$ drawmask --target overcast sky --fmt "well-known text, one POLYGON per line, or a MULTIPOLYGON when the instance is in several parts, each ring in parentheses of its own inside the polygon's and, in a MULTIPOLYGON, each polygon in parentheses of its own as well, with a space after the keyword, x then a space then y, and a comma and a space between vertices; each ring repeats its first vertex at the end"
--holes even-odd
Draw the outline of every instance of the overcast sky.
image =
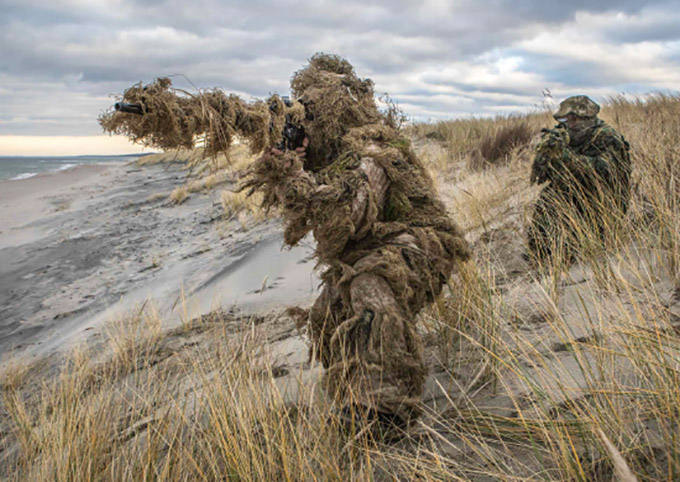
MULTIPOLYGON (((529 111, 543 101, 542 91, 548 89, 557 101, 568 95, 585 93, 600 101, 608 95, 680 90, 680 1, 430 0, 337 1, 205 0, 0 0, 0 155, 16 153, 10 145, 30 145, 23 136, 55 137, 55 143, 79 136, 100 136, 97 115, 112 103, 110 96, 139 81, 147 82, 158 76, 172 76, 177 87, 220 87, 248 98, 288 92, 290 76, 316 51, 337 53, 351 60, 360 76, 374 78, 377 92, 389 92, 411 118, 422 120, 529 111)), ((113 150, 134 151, 116 140, 113 150)), ((76 150, 77 138, 69 144, 76 150)))

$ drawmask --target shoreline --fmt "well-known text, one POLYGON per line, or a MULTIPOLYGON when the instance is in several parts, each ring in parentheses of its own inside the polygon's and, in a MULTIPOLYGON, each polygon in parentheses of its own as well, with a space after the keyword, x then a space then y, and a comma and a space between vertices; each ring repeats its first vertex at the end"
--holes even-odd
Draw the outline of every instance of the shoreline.
POLYGON ((0 179, 0 183, 22 181, 38 177, 54 175, 88 166, 104 166, 127 165, 136 161, 110 161, 108 162, 99 162, 88 164, 79 164, 71 163, 63 164, 60 168, 45 171, 35 172, 26 172, 12 178, 0 179))
POLYGON ((143 156, 120 155, 122 156, 104 155, 56 156, 16 156, 0 155, 0 182, 9 181, 19 181, 45 175, 55 174, 82 166, 95 165, 114 165, 118 164, 122 165, 137 162, 135 161, 143 156))
POLYGON ((31 228, 34 223, 50 217, 60 210, 64 210, 72 200, 79 197, 74 191, 98 186, 115 168, 123 168, 129 164, 111 164, 98 164, 78 165, 66 170, 39 173, 29 178, 17 180, 0 180, 0 249, 15 245, 34 241, 41 233, 31 228))
MULTIPOLYGON (((128 166, 135 161, 127 162, 103 162, 87 164, 82 164, 70 165, 66 168, 55 170, 32 173, 31 177, 20 178, 0 179, 0 185, 4 188, 13 185, 17 185, 26 186, 28 182, 41 180, 59 177, 63 179, 63 183, 62 187, 68 187, 86 176, 91 175, 93 170, 96 173, 106 170, 108 168, 118 166, 128 166)), ((0 193, 0 200, 4 197, 5 188, 0 193)))
POLYGON ((159 164, 140 167, 130 163, 80 165, 60 172, 45 173, 23 180, 0 182, 0 364, 7 355, 39 357, 62 351, 81 341, 93 340, 102 335, 106 323, 124 317, 144 303, 151 302, 171 325, 181 323, 184 316, 198 317, 217 309, 228 309, 237 305, 239 310, 258 311, 305 301, 311 297, 315 284, 310 244, 282 252, 281 229, 279 220, 250 224, 246 230, 237 220, 228 221, 222 217, 219 191, 191 193, 189 199, 181 205, 172 205, 168 198, 174 189, 185 184, 187 173, 180 164, 159 164), (184 294, 185 302, 177 303, 184 294))

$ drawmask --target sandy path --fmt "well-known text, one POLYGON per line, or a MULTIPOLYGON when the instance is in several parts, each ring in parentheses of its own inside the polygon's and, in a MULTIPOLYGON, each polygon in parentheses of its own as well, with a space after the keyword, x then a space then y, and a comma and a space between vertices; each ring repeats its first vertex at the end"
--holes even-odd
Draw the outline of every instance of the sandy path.
POLYGON ((228 223, 222 219, 218 193, 204 194, 194 193, 182 206, 169 206, 166 194, 185 181, 185 172, 175 165, 148 166, 141 169, 133 165, 83 166, 59 173, 42 175, 20 181, 0 181, 0 356, 11 352, 32 355, 43 355, 72 346, 77 341, 97 335, 106 321, 122 316, 148 300, 154 302, 170 327, 184 316, 193 317, 237 304, 244 309, 255 310, 310 300, 317 282, 312 274, 311 246, 307 245, 288 251, 281 251, 281 229, 277 221, 270 221, 245 230, 235 221, 228 223), (183 289, 186 296, 186 312, 179 301, 183 289))

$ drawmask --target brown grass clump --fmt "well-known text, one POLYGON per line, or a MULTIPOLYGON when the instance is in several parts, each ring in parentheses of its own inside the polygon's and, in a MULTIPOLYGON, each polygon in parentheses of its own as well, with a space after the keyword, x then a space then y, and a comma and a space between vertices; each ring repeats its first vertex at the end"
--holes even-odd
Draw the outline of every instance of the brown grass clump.
MULTIPOLYGON (((110 330, 104 343, 94 349, 78 349, 71 354, 55 376, 46 376, 45 371, 11 372, 3 377, 1 420, 12 420, 11 436, 3 438, 2 449, 6 449, 0 464, 4 474, 13 480, 247 480, 366 480, 374 462, 391 471, 399 468, 399 457, 395 454, 391 468, 386 456, 374 459, 363 450, 379 446, 377 441, 353 432, 339 439, 340 423, 330 403, 319 397, 317 381, 312 378, 295 393, 288 392, 277 382, 278 375, 265 342, 274 335, 256 326, 264 322, 259 318, 235 318, 217 314, 191 322, 158 338, 155 334, 156 316, 145 312, 117 324, 118 328, 110 330)), ((270 330, 280 323, 275 316, 265 322, 270 330)))
POLYGON ((190 166, 193 166, 201 164, 208 158, 204 148, 187 149, 179 148, 160 153, 147 155, 139 158, 135 163, 140 166, 160 164, 182 164, 190 166))
POLYGON ((531 139, 535 135, 526 119, 520 118, 514 119, 510 118, 510 123, 502 127, 497 131, 486 136, 479 142, 478 155, 473 154, 469 167, 473 170, 478 170, 489 166, 508 161, 514 151, 526 147, 531 139))
POLYGON ((168 199, 174 204, 178 205, 184 203, 188 199, 189 195, 189 189, 185 186, 179 186, 172 191, 168 199))
POLYGON ((409 127, 408 132, 416 138, 423 138, 437 141, 446 147, 449 153, 449 163, 451 168, 459 167, 463 164, 471 170, 478 170, 491 164, 511 163, 520 158, 525 158, 532 139, 539 132, 542 127, 551 126, 555 123, 550 113, 546 112, 539 112, 532 114, 517 116, 498 116, 494 118, 471 118, 433 123, 416 124, 409 127))
POLYGON ((258 222, 266 219, 266 212, 260 207, 262 203, 262 197, 259 193, 248 197, 243 191, 235 192, 225 190, 220 193, 221 203, 225 218, 229 220, 236 218, 242 226, 246 225, 249 218, 258 222))

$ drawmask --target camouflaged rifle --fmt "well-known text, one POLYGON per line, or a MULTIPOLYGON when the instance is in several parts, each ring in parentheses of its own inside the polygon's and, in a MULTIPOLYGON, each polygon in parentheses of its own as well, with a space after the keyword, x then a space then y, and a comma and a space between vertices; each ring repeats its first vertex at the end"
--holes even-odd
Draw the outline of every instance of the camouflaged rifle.
POLYGON ((139 115, 143 115, 144 111, 142 105, 138 104, 122 102, 115 102, 114 107, 115 111, 120 112, 129 113, 139 115))
POLYGON ((566 129, 561 126, 551 129, 541 129, 542 136, 536 150, 536 156, 532 165, 530 183, 541 184, 551 179, 551 172, 559 168, 559 164, 562 159, 564 150, 569 144, 569 135, 566 129))
MULTIPOLYGON (((305 135, 304 128, 294 121, 290 113, 285 113, 285 123, 282 130, 282 138, 281 143, 275 147, 280 150, 294 150, 302 145, 305 135)), ((121 102, 115 102, 114 107, 116 112, 128 113, 138 115, 144 115, 146 110, 141 104, 121 102)), ((288 96, 279 97, 283 102, 285 106, 289 108, 293 106, 293 103, 288 96)), ((271 113, 277 113, 278 105, 276 102, 272 102, 269 106, 271 113)), ((269 128, 274 127, 273 122, 269 128)))
POLYGON ((103 113, 99 118, 100 125, 106 132, 123 135, 140 144, 161 149, 194 148, 198 142, 203 143, 208 155, 226 153, 235 138, 247 142, 253 153, 260 153, 272 147, 285 151, 301 147, 306 134, 301 122, 308 117, 305 106, 300 102, 274 94, 265 100, 244 101, 235 94, 226 93, 218 89, 203 90, 193 93, 173 88, 170 79, 160 78, 146 85, 137 84, 125 90, 120 100, 114 104, 113 109, 103 113))

